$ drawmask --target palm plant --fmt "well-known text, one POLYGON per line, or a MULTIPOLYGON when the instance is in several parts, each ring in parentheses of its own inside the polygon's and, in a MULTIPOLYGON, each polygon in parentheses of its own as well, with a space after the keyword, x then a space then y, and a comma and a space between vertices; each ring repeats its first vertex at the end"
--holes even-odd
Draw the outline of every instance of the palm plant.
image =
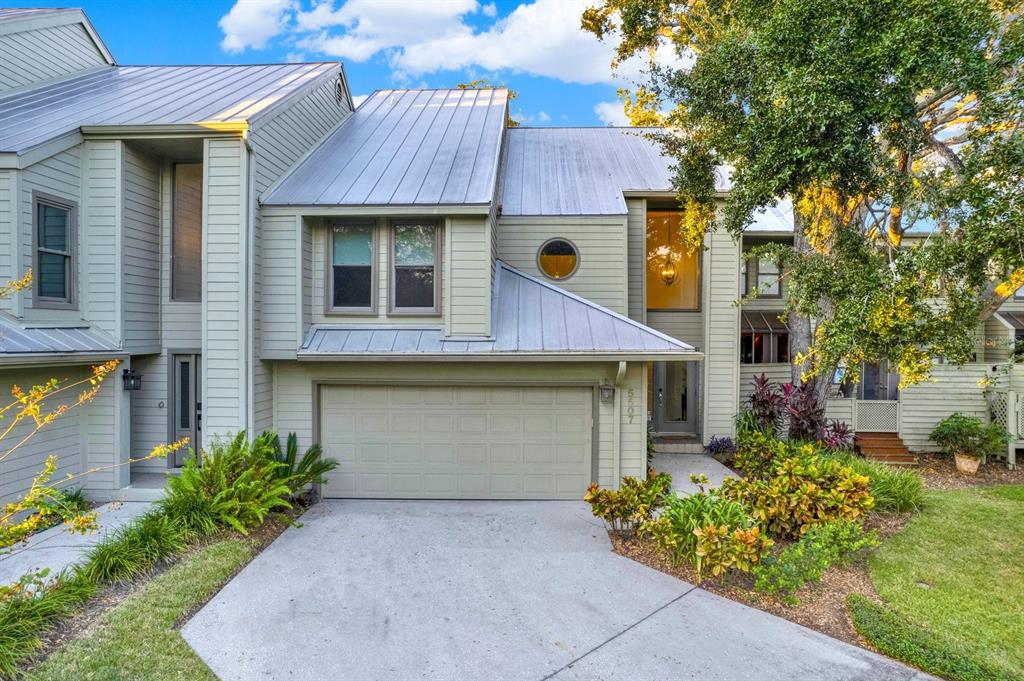
POLYGON ((289 434, 283 453, 277 433, 263 433, 258 439, 267 442, 273 451, 274 460, 282 464, 275 472, 276 478, 285 482, 291 490, 293 496, 298 495, 308 484, 323 484, 326 480, 326 474, 338 467, 338 461, 332 458, 323 458, 320 444, 315 444, 308 448, 300 459, 298 455, 297 435, 293 432, 289 434))

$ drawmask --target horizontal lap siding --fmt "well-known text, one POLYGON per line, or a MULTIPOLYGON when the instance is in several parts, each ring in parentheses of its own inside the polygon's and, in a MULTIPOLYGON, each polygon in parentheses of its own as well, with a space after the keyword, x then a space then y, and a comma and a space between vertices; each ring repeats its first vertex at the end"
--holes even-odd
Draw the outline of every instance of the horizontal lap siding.
POLYGON ((753 380, 763 374, 776 386, 791 382, 791 366, 787 363, 771 363, 769 364, 746 364, 740 366, 740 398, 741 404, 745 404, 753 390, 753 380))
POLYGON ((106 64, 106 60, 96 47, 82 24, 72 24, 24 31, 0 36, 0 93, 14 88, 70 75, 77 72, 106 64))
POLYGON ((297 253, 296 241, 303 237, 299 219, 293 216, 264 216, 261 221, 261 243, 262 257, 261 294, 262 350, 264 354, 276 357, 293 356, 300 343, 297 333, 296 315, 301 314, 301 310, 297 311, 297 286, 301 285, 302 263, 296 263, 297 253))
POLYGON ((628 313, 627 294, 627 253, 626 218, 622 217, 525 218, 515 217, 501 218, 499 226, 499 257, 512 266, 530 275, 544 278, 537 265, 538 250, 544 242, 555 237, 563 237, 577 246, 579 258, 578 270, 571 277, 553 283, 562 288, 624 315, 628 313))
MULTIPOLYGON (((18 171, 12 170, 0 170, 0 282, 7 282, 18 278, 21 274, 15 255, 17 251, 16 202, 16 175, 18 171)), ((15 308, 15 297, 11 296, 0 300, 0 309, 9 312, 13 312, 15 308)))
POLYGON ((1004 362, 1008 361, 1014 337, 1013 330, 1008 328, 1005 324, 993 315, 983 323, 983 350, 978 359, 985 362, 1004 362))
POLYGON ((448 308, 448 332, 452 335, 473 335, 486 336, 490 334, 491 291, 490 282, 491 263, 489 255, 488 225, 484 219, 462 218, 449 218, 448 223, 448 259, 447 278, 449 290, 448 298, 451 302, 448 308))
POLYGON ((705 425, 703 434, 705 441, 712 436, 732 435, 734 431, 733 418, 739 407, 739 310, 734 304, 738 297, 739 285, 739 248, 730 235, 722 230, 716 230, 709 235, 709 249, 704 258, 706 266, 704 305, 707 322, 707 341, 705 349, 705 380, 704 401, 705 425))
POLYGON ((125 348, 132 353, 160 352, 160 227, 161 173, 158 163, 153 159, 140 153, 129 146, 124 146, 124 204, 123 208, 124 250, 124 322, 125 348))
POLYGON ((900 435, 907 447, 915 451, 932 451, 940 449, 929 438, 931 432, 940 421, 957 411, 967 415, 980 417, 987 420, 988 416, 987 400, 978 383, 982 379, 990 376, 989 366, 980 364, 968 364, 961 367, 940 364, 932 369, 932 380, 905 388, 900 395, 901 422, 900 435))
POLYGON ((645 322, 645 302, 646 298, 645 281, 646 264, 645 260, 646 240, 646 199, 631 199, 626 201, 628 210, 627 219, 628 253, 628 316, 636 321, 645 322))

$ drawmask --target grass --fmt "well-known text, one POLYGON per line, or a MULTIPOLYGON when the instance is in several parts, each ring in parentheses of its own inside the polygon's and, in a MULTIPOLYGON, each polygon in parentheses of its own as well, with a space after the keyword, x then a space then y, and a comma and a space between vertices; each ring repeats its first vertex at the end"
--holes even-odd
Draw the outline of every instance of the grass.
POLYGON ((935 492, 927 493, 923 511, 912 519, 905 530, 884 543, 869 560, 870 577, 886 606, 882 610, 851 601, 851 612, 858 630, 883 652, 930 671, 938 672, 952 679, 979 679, 1024 678, 1024 602, 1020 597, 1024 571, 1024 485, 935 492))
POLYGON ((63 647, 25 676, 30 680, 93 679, 212 679, 216 678, 185 642, 176 626, 179 620, 213 594, 250 556, 253 550, 250 543, 243 540, 231 539, 209 545, 192 554, 105 614, 87 636, 63 647))
POLYGON ((871 461, 855 455, 835 453, 830 455, 851 467, 857 473, 869 477, 869 491, 875 502, 875 510, 885 512, 911 512, 922 508, 924 497, 923 485, 920 475, 912 470, 893 466, 875 461, 871 461))

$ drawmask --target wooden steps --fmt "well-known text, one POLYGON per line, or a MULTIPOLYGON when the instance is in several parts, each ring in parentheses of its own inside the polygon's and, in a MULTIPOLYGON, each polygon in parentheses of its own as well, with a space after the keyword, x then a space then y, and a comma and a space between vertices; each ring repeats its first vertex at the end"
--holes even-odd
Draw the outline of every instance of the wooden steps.
POLYGON ((893 464, 908 465, 918 464, 918 456, 910 452, 896 433, 856 432, 854 439, 854 449, 867 459, 893 464))

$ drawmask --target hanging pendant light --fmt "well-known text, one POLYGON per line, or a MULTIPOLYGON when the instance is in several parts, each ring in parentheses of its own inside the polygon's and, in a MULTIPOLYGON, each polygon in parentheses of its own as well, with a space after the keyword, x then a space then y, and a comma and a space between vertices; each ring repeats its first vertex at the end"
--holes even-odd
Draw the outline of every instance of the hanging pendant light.
POLYGON ((666 285, 671 286, 677 278, 677 270, 674 262, 672 258, 668 256, 660 268, 660 276, 662 280, 666 285))

